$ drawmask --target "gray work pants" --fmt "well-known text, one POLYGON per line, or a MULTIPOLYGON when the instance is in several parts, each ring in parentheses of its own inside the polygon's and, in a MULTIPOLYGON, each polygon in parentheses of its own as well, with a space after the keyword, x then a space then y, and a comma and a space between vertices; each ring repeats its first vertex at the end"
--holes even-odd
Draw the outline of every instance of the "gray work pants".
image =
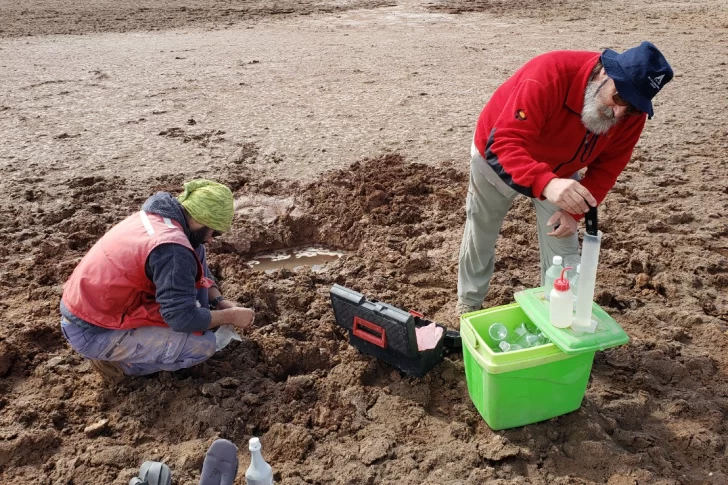
MULTIPOLYGON (((458 280, 458 299, 469 305, 480 307, 487 293, 494 270, 496 241, 504 219, 514 200, 519 194, 499 178, 473 145, 471 151, 470 180, 466 204, 466 222, 459 255, 458 280)), ((536 210, 540 256, 541 284, 544 285, 544 273, 552 263, 553 256, 560 255, 567 261, 579 261, 579 249, 578 234, 563 238, 557 238, 545 235, 554 229, 546 225, 547 221, 559 208, 550 202, 532 198, 536 210)), ((574 177, 578 180, 578 173, 574 177)))

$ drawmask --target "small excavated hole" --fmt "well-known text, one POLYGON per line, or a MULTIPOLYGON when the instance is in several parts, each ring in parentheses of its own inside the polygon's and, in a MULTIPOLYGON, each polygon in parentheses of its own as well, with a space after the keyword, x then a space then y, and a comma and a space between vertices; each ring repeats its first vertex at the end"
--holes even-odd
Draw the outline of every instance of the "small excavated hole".
POLYGON ((326 264, 341 258, 346 253, 323 247, 307 247, 305 248, 290 248, 256 255, 248 262, 248 266, 257 271, 268 273, 272 273, 279 269, 287 269, 295 271, 301 270, 305 267, 309 267, 313 272, 320 272, 324 271, 326 264))

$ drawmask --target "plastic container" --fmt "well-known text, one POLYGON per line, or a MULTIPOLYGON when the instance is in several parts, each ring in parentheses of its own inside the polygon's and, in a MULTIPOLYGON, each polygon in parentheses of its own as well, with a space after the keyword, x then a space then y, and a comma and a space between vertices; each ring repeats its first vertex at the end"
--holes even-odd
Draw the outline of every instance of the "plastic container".
POLYGON ((566 328, 571 326, 573 320, 574 298, 573 294, 570 289, 570 285, 565 276, 566 268, 561 271, 561 276, 554 282, 554 286, 550 293, 549 319, 551 324, 555 327, 560 328, 566 328))
MULTIPOLYGON (((583 332, 593 332, 596 330, 597 322, 590 318, 590 313, 593 303, 602 234, 599 230, 596 235, 590 234, 588 230, 583 236, 581 272, 579 279, 579 288, 577 294, 577 298, 575 314, 572 326, 577 329, 583 332)), ((596 226, 596 209, 593 209, 592 219, 592 226, 596 226)))
POLYGON ((581 406, 596 351, 628 343, 629 339, 620 326, 595 304, 593 316, 599 323, 596 332, 592 334, 577 333, 570 329, 557 329, 550 325, 548 303, 545 299, 543 287, 516 293, 517 303, 483 310, 461 316, 461 332, 466 377, 469 395, 479 413, 490 427, 495 430, 517 427, 545 420, 574 411, 581 406), (489 326, 496 322, 502 323, 511 331, 524 322, 534 323, 551 342, 535 347, 504 353, 494 351, 498 344, 488 336, 489 326))
POLYGON ((270 465, 263 459, 261 452, 261 444, 258 437, 254 437, 249 440, 249 449, 251 453, 251 462, 245 474, 247 485, 274 485, 272 469, 270 465))
POLYGON ((570 285, 573 296, 573 311, 576 312, 576 305, 577 297, 576 297, 578 290, 579 277, 581 265, 577 264, 576 268, 576 272, 574 274, 569 280, 570 285))
POLYGON ((555 280, 560 277, 563 266, 562 264, 563 260, 561 256, 553 256, 553 263, 548 269, 545 274, 544 281, 544 286, 546 290, 546 299, 548 300, 550 297, 550 292, 553 287, 555 280))

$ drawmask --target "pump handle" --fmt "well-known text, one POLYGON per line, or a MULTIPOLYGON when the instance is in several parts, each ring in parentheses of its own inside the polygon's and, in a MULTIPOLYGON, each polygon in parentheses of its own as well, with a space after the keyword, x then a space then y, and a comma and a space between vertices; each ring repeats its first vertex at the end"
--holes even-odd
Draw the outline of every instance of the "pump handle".
POLYGON ((586 230, 587 234, 594 236, 598 236, 598 227, 597 208, 596 206, 592 207, 591 206, 586 214, 585 219, 586 230))

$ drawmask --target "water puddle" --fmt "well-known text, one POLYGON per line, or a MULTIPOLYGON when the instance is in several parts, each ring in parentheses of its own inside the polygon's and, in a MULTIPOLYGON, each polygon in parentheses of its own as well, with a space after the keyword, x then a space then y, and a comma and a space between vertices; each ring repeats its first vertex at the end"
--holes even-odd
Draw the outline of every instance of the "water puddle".
POLYGON ((313 271, 319 273, 325 271, 327 263, 338 260, 344 253, 320 247, 309 247, 304 248, 280 250, 274 252, 256 255, 254 259, 248 262, 248 266, 257 271, 268 273, 272 273, 279 269, 287 269, 295 271, 308 267, 313 271))

